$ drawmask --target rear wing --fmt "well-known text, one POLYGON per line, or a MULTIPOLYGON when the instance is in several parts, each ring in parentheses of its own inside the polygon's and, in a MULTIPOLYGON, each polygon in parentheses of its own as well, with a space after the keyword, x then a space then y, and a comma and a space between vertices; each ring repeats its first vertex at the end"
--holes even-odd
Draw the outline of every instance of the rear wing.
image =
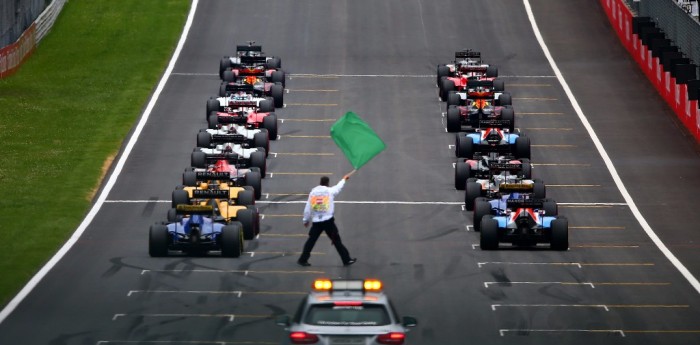
POLYGON ((498 163, 494 162, 489 164, 489 170, 496 172, 500 172, 505 171, 509 172, 514 173, 520 172, 522 169, 522 164, 518 163, 498 163))
POLYGON ((263 91, 255 89, 253 85, 248 84, 244 84, 236 82, 225 82, 225 90, 227 94, 229 94, 243 91, 244 92, 253 94, 255 96, 260 97, 264 95, 263 91))
POLYGON ((176 213, 181 215, 186 214, 192 215, 193 214, 212 214, 214 210, 211 205, 189 205, 181 204, 176 206, 176 213))
MULTIPOLYGON (((472 88, 481 87, 488 88, 490 89, 494 87, 493 81, 488 79, 484 80, 475 79, 471 79, 467 81, 467 88, 472 88)), ((485 67, 484 70, 486 70, 485 67)))
POLYGON ((512 199, 506 201, 506 207, 512 209, 523 208, 527 208, 540 209, 544 207, 544 200, 540 199, 512 199))
POLYGON ((241 101, 229 100, 227 107, 232 109, 248 107, 258 107, 258 101, 252 100, 254 101, 241 101))
POLYGON ((262 52, 262 46, 258 45, 237 45, 236 47, 236 51, 239 52, 262 52))
MULTIPOLYGON (((211 143, 217 144, 218 143, 229 143, 240 144, 247 143, 247 138, 241 134, 213 134, 211 137, 211 143)), ((221 122, 223 121, 218 121, 221 122)))
POLYGON ((489 119, 485 120, 479 120, 479 128, 497 128, 501 129, 505 128, 509 128, 511 124, 511 120, 497 119, 489 119))
POLYGON ((229 190, 206 190, 196 189, 192 191, 192 198, 199 199, 229 199, 229 190))
POLYGON ((470 58, 481 59, 481 53, 476 51, 468 50, 462 50, 464 51, 459 51, 455 52, 455 59, 463 59, 470 58))
POLYGON ((267 58, 264 56, 240 56, 240 63, 244 65, 260 64, 264 64, 266 62, 267 58))
POLYGON ((207 172, 197 172, 195 173, 195 177, 196 181, 226 181, 230 180, 230 173, 228 172, 211 172, 205 171, 207 172))

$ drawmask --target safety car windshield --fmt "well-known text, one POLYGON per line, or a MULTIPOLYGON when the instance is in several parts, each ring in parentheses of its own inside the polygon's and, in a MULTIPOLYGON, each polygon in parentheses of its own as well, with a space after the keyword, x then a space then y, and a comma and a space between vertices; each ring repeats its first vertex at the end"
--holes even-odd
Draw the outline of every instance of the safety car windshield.
POLYGON ((312 325, 323 326, 380 326, 390 324, 390 318, 386 307, 382 305, 365 304, 353 305, 339 305, 330 303, 328 304, 316 304, 311 306, 304 319, 304 323, 312 325))

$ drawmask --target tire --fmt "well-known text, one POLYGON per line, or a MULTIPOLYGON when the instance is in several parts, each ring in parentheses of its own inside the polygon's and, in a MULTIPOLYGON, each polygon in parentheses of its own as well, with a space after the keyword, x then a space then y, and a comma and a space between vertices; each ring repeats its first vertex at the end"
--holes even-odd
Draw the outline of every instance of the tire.
POLYGON ((196 146, 198 147, 209 148, 211 145, 211 135, 207 132, 199 132, 197 133, 196 146))
POLYGON ((471 182, 467 181, 465 188, 465 208, 469 211, 473 211, 476 198, 481 197, 482 195, 482 191, 481 184, 475 182, 471 182))
POLYGON ((254 214, 252 210, 246 209, 242 209, 237 212, 236 216, 236 220, 242 224, 243 232, 243 236, 244 240, 254 240, 256 235, 255 230, 255 223, 254 214))
POLYGON ((253 147, 263 149, 267 152, 265 153, 269 152, 269 142, 268 133, 264 132, 259 132, 254 135, 253 140, 253 147))
POLYGON ((474 146, 472 138, 465 135, 459 135, 459 134, 455 137, 457 138, 456 143, 456 156, 459 158, 469 158, 469 159, 473 158, 474 152, 474 146))
POLYGON ((227 83, 226 82, 222 82, 220 85, 218 96, 221 97, 225 97, 227 92, 226 93, 226 89, 227 83))
POLYGON ((219 73, 220 78, 223 78, 223 75, 226 70, 230 68, 231 68, 231 62, 229 57, 225 57, 220 60, 220 64, 219 73))
POLYGON ((281 59, 276 57, 273 57, 268 60, 267 60, 265 64, 267 69, 277 69, 281 68, 281 59))
POLYGON ((262 127, 268 131, 268 136, 270 140, 276 140, 278 135, 277 125, 278 125, 276 114, 273 112, 274 113, 270 113, 265 117, 263 119, 262 127))
POLYGON ((270 94, 274 101, 274 106, 277 108, 282 108, 284 105, 284 87, 280 84, 275 84, 270 87, 270 94))
POLYGON ((446 102, 449 92, 457 90, 455 85, 454 82, 446 78, 443 79, 442 80, 441 91, 440 96, 441 100, 446 102))
POLYGON ((455 178, 454 185, 457 190, 464 190, 466 186, 466 182, 469 177, 471 177, 471 168, 470 164, 465 162, 462 160, 458 160, 455 167, 455 178))
POLYGON ((233 82, 236 80, 236 76, 235 76, 234 72, 229 70, 230 71, 225 71, 222 78, 224 82, 224 83, 233 82))
POLYGON ((181 190, 175 190, 172 192, 171 201, 171 208, 176 208, 178 204, 179 205, 186 205, 190 203, 188 191, 184 190, 180 189, 181 190))
POLYGON ((183 177, 182 177, 184 186, 188 186, 193 187, 197 185, 196 177, 196 173, 193 171, 187 171, 183 173, 183 177))
POLYGON ((149 230, 149 255, 152 257, 164 257, 168 255, 168 231, 165 225, 156 224, 151 226, 149 230))
POLYGON ((494 250, 498 249, 499 244, 498 237, 498 221, 494 219, 490 216, 486 216, 482 218, 480 225, 481 230, 480 239, 480 248, 483 250, 494 250))
POLYGON ((510 93, 504 93, 506 92, 502 93, 501 93, 498 99, 498 105, 503 106, 512 105, 512 97, 510 93))
POLYGON ((254 191, 250 190, 244 190, 239 192, 237 197, 236 200, 236 204, 242 206, 254 205, 255 203, 255 198, 254 191))
POLYGON ((255 235, 257 236, 260 232, 260 215, 259 211, 255 205, 250 205, 245 207, 253 212, 255 223, 255 235))
POLYGON ((169 208, 167 212, 167 222, 172 223, 180 222, 179 221, 178 216, 175 208, 169 208))
POLYGON ((206 111, 205 116, 209 116, 212 111, 216 111, 218 112, 220 108, 220 104, 218 100, 213 98, 211 98, 207 100, 206 107, 206 111))
POLYGON ((532 165, 529 159, 523 158, 525 159, 521 159, 522 166, 521 171, 521 175, 522 175, 524 179, 531 179, 532 177, 532 165))
POLYGON ((536 199, 542 199, 546 198, 546 187, 544 183, 540 180, 536 180, 534 181, 533 190, 533 197, 536 199))
POLYGON ((283 71, 280 70, 272 72, 272 73, 270 78, 272 83, 280 83, 284 86, 286 85, 285 82, 285 75, 284 71, 283 71))
POLYGON ((558 206, 556 202, 552 199, 545 199, 543 203, 543 208, 545 212, 545 216, 557 216, 558 214, 558 206))
POLYGON ((240 222, 232 222, 222 228, 222 232, 220 236, 221 253, 223 257, 228 257, 239 258, 243 250, 243 241, 242 226, 240 222))
POLYGON ((529 137, 519 136, 521 137, 516 138, 515 143, 515 157, 523 159, 521 158, 531 159, 531 146, 529 137))
POLYGON ((453 105, 455 106, 459 106, 461 102, 461 97, 454 91, 449 91, 447 95, 447 106, 448 108, 453 105))
POLYGON ((206 157, 205 153, 200 151, 195 151, 197 152, 192 152, 191 157, 191 166, 197 168, 205 168, 206 166, 206 157))
POLYGON ((449 68, 445 65, 443 64, 441 64, 437 66, 437 76, 436 85, 440 86, 440 82, 441 78, 450 76, 450 72, 449 68))
POLYGON ((509 125, 508 128, 511 133, 513 133, 515 128, 515 116, 513 108, 505 108, 501 109, 501 120, 508 121, 509 121, 509 125))
POLYGON ((274 112, 275 110, 274 101, 271 99, 266 99, 259 102, 259 111, 257 111, 261 113, 265 113, 274 112))
POLYGON ((244 177, 245 181, 245 185, 253 187, 254 191, 254 198, 258 201, 261 197, 261 173, 257 171, 248 171, 244 177))
POLYGON ((219 123, 218 119, 218 115, 214 114, 212 114, 208 116, 208 128, 210 129, 214 129, 218 128, 219 123))
POLYGON ((503 92, 505 89, 505 85, 504 81, 499 79, 495 79, 494 81, 493 79, 493 91, 498 92, 503 92))
POLYGON ((568 233, 568 220, 563 217, 559 217, 551 222, 551 249, 555 250, 564 251, 569 248, 568 233))
POLYGON ((264 176, 266 173, 266 153, 261 151, 256 151, 258 152, 252 152, 250 156, 250 162, 249 166, 259 168, 261 176, 264 176))
POLYGON ((451 133, 459 132, 461 129, 461 115, 459 109, 456 107, 448 107, 447 111, 446 118, 447 131, 451 133))
POLYGON ((491 206, 487 198, 481 197, 476 197, 474 204, 473 221, 474 231, 481 231, 481 221, 484 216, 491 214, 491 206))
POLYGON ((486 77, 489 78, 493 78, 498 77, 498 68, 495 66, 488 66, 486 70, 486 77))

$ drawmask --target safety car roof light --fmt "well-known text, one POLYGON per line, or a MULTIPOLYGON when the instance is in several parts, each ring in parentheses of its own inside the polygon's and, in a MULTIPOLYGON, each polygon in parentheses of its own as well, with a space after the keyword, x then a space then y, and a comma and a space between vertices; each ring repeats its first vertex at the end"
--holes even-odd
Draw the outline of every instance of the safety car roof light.
POLYGON ((382 290, 382 282, 376 279, 356 280, 340 280, 318 279, 313 282, 313 289, 316 291, 326 291, 330 292, 337 291, 347 291, 370 292, 378 292, 382 290))

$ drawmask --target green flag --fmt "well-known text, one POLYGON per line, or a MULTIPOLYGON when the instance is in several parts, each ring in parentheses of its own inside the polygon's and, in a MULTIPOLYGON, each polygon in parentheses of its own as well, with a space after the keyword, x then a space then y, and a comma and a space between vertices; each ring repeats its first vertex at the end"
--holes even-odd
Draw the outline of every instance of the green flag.
POLYGON ((330 134, 336 144, 343 152, 354 168, 358 169, 364 165, 383 150, 386 148, 385 144, 377 135, 371 127, 353 112, 347 112, 344 116, 334 123, 330 130, 330 134))

